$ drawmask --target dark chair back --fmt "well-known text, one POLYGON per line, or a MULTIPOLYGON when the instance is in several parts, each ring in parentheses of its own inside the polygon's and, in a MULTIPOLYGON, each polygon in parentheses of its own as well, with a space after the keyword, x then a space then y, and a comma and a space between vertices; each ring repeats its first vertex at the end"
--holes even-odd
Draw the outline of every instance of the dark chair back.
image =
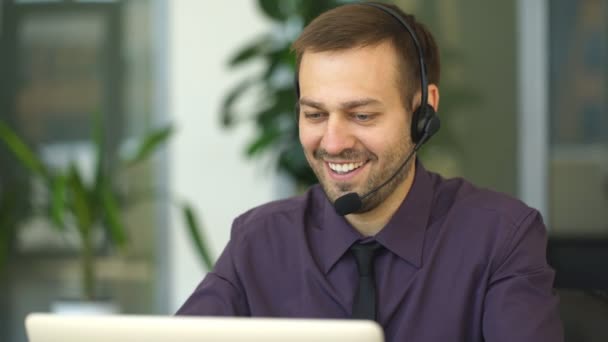
POLYGON ((560 294, 560 312, 564 326, 566 342, 608 342, 608 238, 584 238, 579 239, 565 238, 550 238, 548 248, 548 260, 550 264, 556 271, 555 287, 560 294))

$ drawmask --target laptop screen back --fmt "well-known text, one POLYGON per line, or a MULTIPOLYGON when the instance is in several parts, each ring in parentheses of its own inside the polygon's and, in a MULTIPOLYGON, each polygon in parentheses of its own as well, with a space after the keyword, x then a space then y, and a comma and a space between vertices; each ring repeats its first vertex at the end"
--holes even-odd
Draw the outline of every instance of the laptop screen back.
POLYGON ((326 342, 344 341, 357 342, 384 342, 383 331, 377 323, 371 321, 341 320, 290 319, 278 318, 236 318, 202 317, 142 316, 119 315, 105 316, 86 316, 39 314, 30 314, 26 319, 26 330, 30 342, 129 342, 133 341, 166 342, 170 341, 193 342, 255 341, 274 342, 284 341, 303 342, 307 341, 326 342))

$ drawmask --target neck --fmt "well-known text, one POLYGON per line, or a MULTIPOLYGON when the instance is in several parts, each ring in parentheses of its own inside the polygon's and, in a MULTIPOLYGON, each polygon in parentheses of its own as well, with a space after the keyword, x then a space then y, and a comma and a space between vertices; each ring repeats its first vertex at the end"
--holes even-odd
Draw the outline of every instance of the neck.
POLYGON ((412 186, 415 174, 415 162, 412 162, 408 174, 402 183, 398 185, 392 193, 379 205, 375 208, 367 212, 358 214, 352 214, 345 216, 346 220, 360 233, 364 236, 374 236, 384 228, 407 196, 412 186))

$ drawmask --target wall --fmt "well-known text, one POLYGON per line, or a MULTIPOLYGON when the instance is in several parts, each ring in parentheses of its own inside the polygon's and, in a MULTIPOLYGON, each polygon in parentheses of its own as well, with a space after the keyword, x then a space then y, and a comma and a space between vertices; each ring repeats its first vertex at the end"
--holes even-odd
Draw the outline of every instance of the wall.
MULTIPOLYGON (((211 246, 216 257, 228 241, 231 222, 236 215, 248 209, 277 197, 279 193, 276 175, 269 171, 267 166, 245 159, 243 152, 246 141, 252 132, 250 127, 243 127, 228 131, 221 128, 219 121, 219 111, 222 95, 252 69, 230 72, 225 65, 230 55, 258 34, 267 31, 271 24, 256 7, 256 2, 247 0, 225 2, 190 0, 166 1, 164 5, 168 15, 167 38, 167 101, 164 105, 166 112, 177 126, 178 131, 170 146, 167 160, 168 186, 176 197, 193 203, 206 227, 211 246)), ((204 271, 186 235, 183 223, 176 210, 172 210, 168 239, 168 311, 175 312, 203 277, 204 271)))

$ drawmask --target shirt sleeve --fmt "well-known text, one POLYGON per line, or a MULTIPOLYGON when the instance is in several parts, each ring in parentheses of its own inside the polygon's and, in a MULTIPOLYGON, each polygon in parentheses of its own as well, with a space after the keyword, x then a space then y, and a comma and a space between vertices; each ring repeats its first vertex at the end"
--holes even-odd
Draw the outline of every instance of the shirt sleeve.
POLYGON ((559 301, 553 288, 554 272, 547 263, 546 253, 547 239, 546 229, 539 212, 531 211, 504 241, 503 247, 497 256, 497 264, 493 266, 486 295, 483 319, 483 334, 487 342, 509 342, 513 341, 524 342, 563 342, 563 330, 558 308, 559 301))
POLYGON ((175 315, 233 316, 248 316, 249 312, 244 290, 239 280, 234 261, 234 255, 236 242, 233 235, 216 263, 212 272, 209 272, 182 306, 175 315))

